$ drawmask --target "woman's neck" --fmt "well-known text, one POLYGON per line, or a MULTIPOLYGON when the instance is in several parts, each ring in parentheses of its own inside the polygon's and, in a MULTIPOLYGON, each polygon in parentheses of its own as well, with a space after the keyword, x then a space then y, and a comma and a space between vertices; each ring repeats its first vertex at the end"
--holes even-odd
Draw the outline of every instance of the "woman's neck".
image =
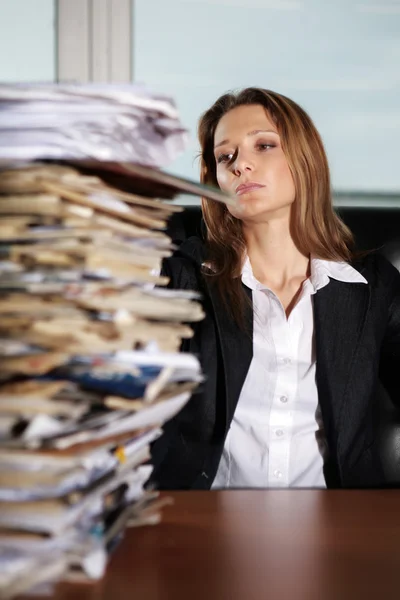
POLYGON ((286 219, 268 221, 257 224, 243 224, 243 230, 248 254, 254 275, 260 282, 272 288, 282 288, 294 281, 305 280, 309 275, 309 257, 302 254, 296 246, 291 235, 288 220, 286 219))

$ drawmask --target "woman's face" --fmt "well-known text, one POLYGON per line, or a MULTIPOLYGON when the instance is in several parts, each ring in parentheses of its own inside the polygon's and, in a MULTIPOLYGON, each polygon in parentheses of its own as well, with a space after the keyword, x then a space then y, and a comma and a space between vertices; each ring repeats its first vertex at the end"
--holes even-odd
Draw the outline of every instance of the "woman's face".
POLYGON ((220 189, 236 196, 238 206, 228 208, 232 215, 243 220, 258 221, 264 217, 268 219, 273 215, 290 214, 290 208, 295 198, 295 189, 293 179, 280 140, 276 125, 268 116, 264 106, 256 104, 237 107, 225 114, 218 123, 214 138, 214 154, 216 162, 218 182, 220 189))

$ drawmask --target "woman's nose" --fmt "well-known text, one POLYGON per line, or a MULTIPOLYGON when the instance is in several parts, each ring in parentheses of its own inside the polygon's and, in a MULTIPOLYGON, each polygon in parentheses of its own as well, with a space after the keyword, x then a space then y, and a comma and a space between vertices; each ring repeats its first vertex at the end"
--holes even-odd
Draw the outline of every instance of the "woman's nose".
POLYGON ((250 172, 254 169, 252 163, 249 158, 244 155, 245 154, 240 155, 238 154, 233 164, 233 168, 235 175, 239 176, 243 174, 245 172, 250 172))

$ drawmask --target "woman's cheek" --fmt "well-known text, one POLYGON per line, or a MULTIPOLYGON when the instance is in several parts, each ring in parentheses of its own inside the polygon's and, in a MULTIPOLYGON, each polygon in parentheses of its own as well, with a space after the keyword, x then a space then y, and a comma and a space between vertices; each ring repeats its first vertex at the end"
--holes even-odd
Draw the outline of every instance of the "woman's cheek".
POLYGON ((225 173, 222 173, 217 171, 217 181, 219 186, 222 191, 229 191, 228 180, 228 178, 225 173))

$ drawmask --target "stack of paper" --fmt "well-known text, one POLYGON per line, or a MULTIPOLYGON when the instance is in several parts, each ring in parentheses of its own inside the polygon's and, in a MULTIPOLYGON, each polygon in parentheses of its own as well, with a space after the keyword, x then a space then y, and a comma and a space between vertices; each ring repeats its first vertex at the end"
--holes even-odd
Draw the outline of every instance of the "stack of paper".
POLYGON ((46 84, 39 86, 23 84, 17 86, 4 84, 0 86, 0 160, 9 159, 30 160, 47 158, 56 159, 88 158, 100 160, 129 162, 158 167, 168 164, 184 149, 186 134, 179 120, 177 111, 172 101, 168 98, 153 95, 141 85, 115 86, 92 84, 84 85, 58 85, 46 84))
MULTIPOLYGON (((127 524, 157 523, 160 518, 156 492, 143 490, 151 473, 150 444, 162 433, 161 426, 184 406, 203 377, 196 356, 178 353, 182 339, 193 335, 189 324, 204 318, 196 293, 163 289, 168 280, 159 276, 161 261, 174 251, 164 231, 169 215, 180 208, 154 198, 162 189, 168 199, 181 190, 226 200, 220 193, 139 165, 89 160, 59 163, 18 162, 9 148, 8 159, 15 161, 0 169, 0 595, 7 599, 42 584, 62 579, 96 579, 103 576, 109 554, 120 539, 127 524)), ((95 115, 92 121, 100 131, 101 118, 95 115)), ((113 107, 111 90, 107 96, 113 107)))

